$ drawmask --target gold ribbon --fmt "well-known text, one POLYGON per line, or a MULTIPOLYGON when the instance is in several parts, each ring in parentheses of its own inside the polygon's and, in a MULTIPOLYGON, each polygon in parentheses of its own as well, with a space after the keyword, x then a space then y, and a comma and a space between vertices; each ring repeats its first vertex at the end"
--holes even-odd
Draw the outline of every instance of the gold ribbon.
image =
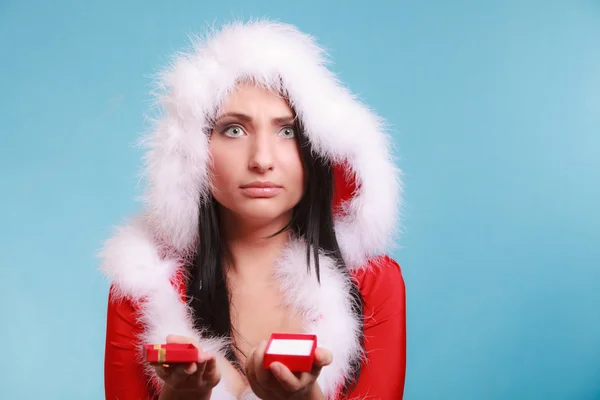
POLYGON ((157 362, 160 363, 164 363, 166 360, 166 349, 161 346, 160 344, 156 344, 155 346, 154 344, 154 349, 158 350, 158 358, 157 362))

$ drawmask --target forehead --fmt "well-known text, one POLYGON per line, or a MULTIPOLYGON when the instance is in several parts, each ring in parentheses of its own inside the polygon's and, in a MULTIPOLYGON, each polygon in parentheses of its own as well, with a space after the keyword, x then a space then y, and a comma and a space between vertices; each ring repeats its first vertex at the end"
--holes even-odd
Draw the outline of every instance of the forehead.
POLYGON ((219 114, 231 112, 238 112, 250 115, 259 115, 264 114, 279 117, 290 116, 294 113, 286 100, 281 94, 274 90, 264 86, 251 83, 239 83, 232 91, 223 103, 219 114))

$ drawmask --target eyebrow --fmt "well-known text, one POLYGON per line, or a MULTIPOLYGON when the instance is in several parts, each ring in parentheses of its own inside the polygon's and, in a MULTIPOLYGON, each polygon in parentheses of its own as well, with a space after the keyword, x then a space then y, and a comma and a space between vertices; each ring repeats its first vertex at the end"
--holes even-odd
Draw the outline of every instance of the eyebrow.
MULTIPOLYGON (((252 122, 252 117, 242 113, 233 112, 223 114, 216 118, 215 123, 217 123, 221 120, 227 118, 235 118, 241 120, 245 122, 252 122)), ((290 116, 285 116, 273 118, 272 121, 275 124, 290 124, 295 123, 296 117, 292 115, 288 115, 290 116)))

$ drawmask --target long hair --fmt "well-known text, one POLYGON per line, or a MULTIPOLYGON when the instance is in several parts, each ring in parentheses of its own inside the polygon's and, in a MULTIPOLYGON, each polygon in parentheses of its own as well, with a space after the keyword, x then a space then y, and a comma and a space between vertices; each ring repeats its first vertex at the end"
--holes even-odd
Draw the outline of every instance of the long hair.
MULTIPOLYGON (((288 229, 297 237, 304 239, 307 247, 307 268, 320 283, 319 249, 325 252, 334 260, 337 267, 351 283, 352 311, 359 326, 360 345, 364 348, 363 299, 359 290, 352 280, 342 256, 334 229, 332 203, 334 187, 331 162, 326 158, 316 155, 309 140, 303 131, 301 124, 297 118, 296 128, 302 162, 307 177, 304 195, 294 209, 291 220, 278 234, 288 229), (311 267, 310 258, 313 258, 314 271, 310 271, 311 267)), ((227 249, 221 235, 216 199, 212 198, 199 204, 199 226, 200 238, 193 260, 187 266, 187 299, 192 310, 195 328, 204 333, 231 340, 232 328, 230 310, 230 296, 223 267, 227 249)), ((358 356, 351 361, 351 373, 344 385, 344 391, 349 391, 359 378, 362 358, 358 356)), ((231 343, 226 357, 239 368, 240 364, 232 350, 235 343, 231 343)))

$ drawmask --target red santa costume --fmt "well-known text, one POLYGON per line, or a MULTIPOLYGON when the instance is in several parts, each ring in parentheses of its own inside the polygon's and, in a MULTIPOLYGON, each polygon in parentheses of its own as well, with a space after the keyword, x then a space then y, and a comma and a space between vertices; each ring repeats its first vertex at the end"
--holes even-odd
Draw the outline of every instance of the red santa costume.
MULTIPOLYGON (((285 93, 316 152, 334 162, 334 204, 335 230, 344 260, 364 300, 364 349, 359 342, 359 323, 352 313, 348 288, 351 282, 341 274, 325 253, 320 255, 321 283, 306 271, 306 248, 300 239, 292 239, 274 267, 285 299, 290 306, 303 311, 305 332, 317 334, 319 346, 332 351, 333 363, 322 370, 318 383, 328 399, 341 398, 340 387, 351 373, 350 360, 363 353, 363 361, 359 381, 349 398, 396 400, 402 398, 405 374, 405 288, 399 265, 385 254, 393 240, 401 197, 401 182, 391 154, 383 121, 355 98, 326 67, 325 54, 312 38, 287 25, 265 21, 232 24, 196 42, 189 53, 180 54, 168 71, 160 76, 158 101, 164 111, 147 139, 145 208, 140 214, 119 228, 103 247, 101 268, 111 281, 108 305, 105 368, 106 399, 156 399, 162 385, 153 370, 141 360, 141 345, 145 343, 164 343, 168 334, 196 337, 205 350, 223 354, 225 341, 195 331, 185 294, 184 264, 199 242, 198 204, 209 194, 208 153, 209 120, 240 79, 250 79, 285 93)), ((223 377, 211 396, 216 399, 236 399, 228 390, 227 376, 223 377)), ((256 398, 249 388, 241 398, 256 398)))

